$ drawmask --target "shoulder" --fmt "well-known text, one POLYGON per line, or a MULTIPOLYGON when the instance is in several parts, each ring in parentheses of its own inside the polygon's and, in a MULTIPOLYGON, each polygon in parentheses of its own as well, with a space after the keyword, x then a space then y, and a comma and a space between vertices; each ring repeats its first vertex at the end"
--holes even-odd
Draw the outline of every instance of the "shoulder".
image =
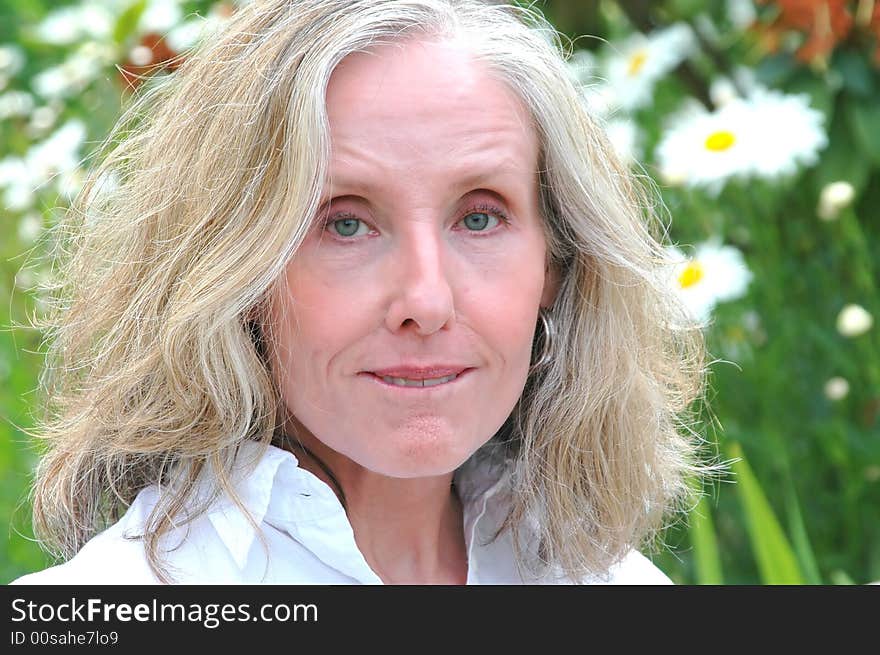
MULTIPOLYGON (((267 452, 256 445, 244 444, 234 472, 236 490, 251 516, 247 516, 224 494, 213 498, 208 477, 201 479, 187 502, 191 502, 192 519, 182 521, 161 537, 156 558, 166 570, 171 581, 180 583, 235 582, 259 578, 265 565, 265 557, 260 557, 256 532, 267 509, 276 472, 283 460, 281 452, 267 452), (207 508, 202 501, 210 501, 207 508)), ((151 568, 142 536, 149 527, 151 515, 160 501, 160 490, 154 485, 141 490, 120 520, 92 538, 67 562, 16 579, 11 584, 154 584, 161 582, 151 568)))
POLYGON ((650 560, 638 551, 633 549, 618 563, 610 568, 606 577, 595 581, 600 584, 625 585, 669 585, 673 584, 670 578, 664 573, 650 560))
POLYGON ((643 586, 660 585, 673 585, 673 581, 646 557, 634 548, 627 552, 623 558, 613 565, 603 573, 593 573, 580 576, 570 576, 564 573, 559 567, 555 567, 541 580, 540 584, 613 585, 643 586))
POLYGON ((156 501, 156 489, 148 488, 141 491, 120 520, 92 538, 68 561, 13 580, 10 584, 34 585, 97 584, 155 584, 159 582, 150 569, 141 537, 143 523, 156 501))

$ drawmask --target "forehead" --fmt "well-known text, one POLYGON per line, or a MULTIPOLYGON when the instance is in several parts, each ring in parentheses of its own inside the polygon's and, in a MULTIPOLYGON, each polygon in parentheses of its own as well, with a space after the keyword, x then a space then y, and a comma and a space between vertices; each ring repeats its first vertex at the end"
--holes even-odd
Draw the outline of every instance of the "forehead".
POLYGON ((396 167, 406 171, 416 168, 424 174, 427 165, 466 172, 470 165, 494 165, 510 174, 534 175, 537 165, 538 142, 528 111, 519 97, 459 42, 448 40, 433 40, 384 45, 369 51, 348 56, 332 74, 326 95, 334 169, 360 163, 374 167, 396 167))

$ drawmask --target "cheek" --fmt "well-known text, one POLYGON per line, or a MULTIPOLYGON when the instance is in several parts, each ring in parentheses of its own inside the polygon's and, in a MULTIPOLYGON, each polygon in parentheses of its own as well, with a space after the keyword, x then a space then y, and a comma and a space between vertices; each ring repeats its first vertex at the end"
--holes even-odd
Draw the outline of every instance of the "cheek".
POLYGON ((528 364, 531 353, 531 347, 536 325, 538 295, 534 293, 524 293, 524 286, 520 285, 518 293, 511 295, 508 288, 486 287, 487 295, 479 304, 479 325, 477 329, 498 354, 504 359, 508 373, 528 364))
POLYGON ((472 284, 463 285, 462 319, 478 323, 480 332, 491 336, 492 340, 507 352, 529 353, 537 318, 537 312, 544 286, 544 251, 536 246, 529 248, 524 248, 514 257, 499 258, 476 275, 472 284))
POLYGON ((279 349, 276 360, 282 367, 278 372, 284 376, 287 388, 301 393, 305 389, 320 383, 322 372, 327 370, 335 353, 356 337, 358 326, 362 324, 357 312, 362 311, 362 305, 351 301, 357 290, 344 285, 328 284, 318 276, 309 275, 297 267, 291 266, 286 277, 286 288, 282 293, 273 316, 276 343, 279 349))

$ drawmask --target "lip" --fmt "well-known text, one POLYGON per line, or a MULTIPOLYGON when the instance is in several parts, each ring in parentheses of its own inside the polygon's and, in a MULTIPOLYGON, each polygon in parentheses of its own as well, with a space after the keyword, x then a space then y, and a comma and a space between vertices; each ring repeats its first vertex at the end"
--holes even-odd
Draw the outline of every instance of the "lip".
POLYGON ((359 375, 375 382, 387 389, 408 394, 413 393, 434 393, 454 385, 469 377, 469 373, 475 369, 467 367, 459 368, 421 368, 417 369, 407 368, 382 369, 378 371, 362 371, 359 375), (382 376, 395 377, 402 377, 410 379, 423 379, 443 377, 455 374, 456 378, 450 381, 435 385, 423 387, 419 386, 400 386, 385 381, 382 376), (384 372, 388 370, 398 372, 407 370, 408 375, 390 375, 384 372), (440 375, 434 372, 440 370, 440 375))
POLYGON ((470 367, 460 365, 442 364, 432 364, 423 366, 407 365, 403 365, 367 371, 363 372, 382 377, 394 377, 418 380, 445 377, 451 375, 459 375, 470 367))

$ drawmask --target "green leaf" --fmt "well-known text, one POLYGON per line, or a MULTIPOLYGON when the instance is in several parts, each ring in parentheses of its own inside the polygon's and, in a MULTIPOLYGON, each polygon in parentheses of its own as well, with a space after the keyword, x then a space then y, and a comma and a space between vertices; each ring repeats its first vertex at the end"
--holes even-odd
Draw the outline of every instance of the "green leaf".
POLYGON ((724 585, 720 555, 713 523, 710 506, 705 496, 701 496, 696 508, 689 515, 689 526, 690 540, 693 548, 696 582, 701 585, 724 585))
POLYGON ((866 166, 864 159, 855 155, 860 149, 853 134, 844 111, 836 111, 829 130, 829 145, 822 154, 821 159, 815 170, 817 188, 820 189, 827 184, 837 181, 846 181, 852 184, 858 194, 865 187, 870 171, 870 166, 866 166))
POLYGON ((793 58, 787 54, 779 54, 766 57, 756 64, 754 71, 757 80, 764 85, 771 87, 777 87, 784 86, 785 82, 790 78, 797 68, 797 64, 793 58))
POLYGON ((804 584, 804 578, 798 565, 797 559, 759 483, 745 457, 741 447, 738 443, 733 443, 728 446, 728 455, 736 460, 732 465, 737 481, 737 491, 746 521, 753 552, 763 584, 786 584, 795 585, 804 584))
POLYGON ((142 15, 147 7, 147 0, 138 0, 132 4, 119 16, 114 27, 113 35, 114 41, 118 44, 124 44, 135 31, 142 15))
POLYGON ((830 575, 831 582, 835 585, 854 585, 856 584, 852 579, 845 571, 839 570, 834 570, 830 575))
POLYGON ((786 474, 786 510, 789 517, 789 528, 797 557, 807 583, 813 585, 822 585, 822 580, 805 525, 794 485, 789 476, 786 474))
POLYGON ((681 20, 689 20, 706 11, 705 2, 702 0, 670 0, 666 8, 670 10, 674 18, 681 20))
POLYGON ((810 105, 824 114, 828 122, 832 119, 834 108, 834 91, 826 80, 816 75, 807 69, 802 69, 787 83, 785 89, 787 93, 796 94, 805 93, 810 96, 810 105))
POLYGON ((862 151, 876 164, 880 164, 880 99, 874 97, 869 99, 855 99, 847 104, 847 110, 850 127, 862 151))
POLYGON ((855 95, 870 96, 874 89, 874 83, 872 71, 868 60, 862 53, 852 50, 838 49, 832 58, 831 67, 842 76, 844 87, 855 95))

